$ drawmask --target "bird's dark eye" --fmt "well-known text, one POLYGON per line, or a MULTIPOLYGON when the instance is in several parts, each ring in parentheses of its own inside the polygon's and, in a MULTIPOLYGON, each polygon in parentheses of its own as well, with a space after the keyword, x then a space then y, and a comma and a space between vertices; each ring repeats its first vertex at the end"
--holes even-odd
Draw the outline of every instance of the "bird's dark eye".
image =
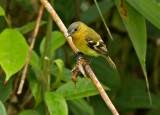
POLYGON ((77 31, 79 29, 75 28, 74 31, 77 31))

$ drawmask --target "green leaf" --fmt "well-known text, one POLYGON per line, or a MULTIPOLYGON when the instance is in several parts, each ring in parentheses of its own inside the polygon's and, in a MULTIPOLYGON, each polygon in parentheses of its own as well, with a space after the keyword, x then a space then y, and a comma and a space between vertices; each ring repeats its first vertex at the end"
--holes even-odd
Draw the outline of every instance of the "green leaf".
POLYGON ((129 4, 133 6, 136 10, 140 12, 141 14, 142 15, 153 24, 158 28, 160 29, 160 14, 159 16, 160 8, 160 3, 159 3, 154 0, 126 0, 129 4))
MULTIPOLYGON (((17 5, 17 7, 18 5, 21 10, 33 12, 34 8, 33 7, 36 7, 37 3, 35 3, 30 0, 13 0, 13 3, 17 5)), ((35 8, 35 9, 36 9, 37 8, 35 8)))
POLYGON ((0 5, 0 16, 5 16, 5 13, 2 7, 0 5))
POLYGON ((73 100, 68 101, 68 104, 69 108, 74 115, 94 115, 94 113, 93 108, 87 103, 88 102, 83 99, 75 99, 73 100))
MULTIPOLYGON (((34 29, 36 24, 36 21, 32 21, 34 22, 31 22, 22 27, 18 28, 16 28, 21 34, 25 34, 30 31, 34 29)), ((41 20, 40 22, 40 26, 44 25, 45 23, 46 25, 46 21, 41 20)))
MULTIPOLYGON (((89 97, 89 101, 91 106, 93 107, 94 111, 94 115, 113 115, 108 108, 107 106, 106 108, 106 105, 104 101, 100 95, 95 95, 97 96, 93 96, 89 97)), ((111 100, 111 95, 110 98, 111 100)), ((114 104, 116 104, 115 102, 114 104)))
MULTIPOLYGON (((66 42, 66 39, 63 34, 59 31, 53 31, 52 33, 51 44, 50 42, 51 48, 50 52, 51 51, 52 52, 61 46, 66 42)), ((40 45, 40 50, 41 56, 43 54, 44 50, 45 43, 45 39, 44 37, 40 45)))
POLYGON ((40 115, 40 113, 34 110, 26 110, 22 111, 19 115, 40 115))
POLYGON ((117 90, 119 87, 120 82, 120 78, 118 73, 117 70, 113 69, 108 62, 104 57, 97 57, 92 61, 91 66, 92 68, 95 73, 95 74, 99 80, 103 84, 109 87, 110 89, 111 87, 111 93, 113 93, 114 94, 117 90))
POLYGON ((32 50, 30 59, 29 64, 32 65, 35 69, 40 70, 41 70, 41 61, 39 57, 35 51, 33 51, 32 50))
POLYGON ((1 115, 7 115, 7 113, 5 107, 1 101, 0 102, 0 111, 1 115))
POLYGON ((160 30, 155 26, 149 22, 147 20, 146 24, 147 28, 147 38, 158 39, 160 35, 160 30))
MULTIPOLYGON (((66 53, 65 48, 62 47, 58 48, 55 52, 54 54, 53 52, 54 59, 62 59, 64 62, 65 64, 67 60, 67 62, 69 62, 66 57, 66 53)), ((74 53, 73 51, 72 53, 74 53)))
POLYGON ((35 110, 39 112, 40 114, 41 115, 45 115, 47 110, 48 113, 48 110, 46 108, 46 102, 45 104, 44 99, 42 102, 35 107, 35 110))
POLYGON ((52 88, 56 88, 60 82, 62 77, 62 74, 64 66, 63 60, 59 59, 57 59, 53 61, 56 63, 56 64, 59 70, 57 75, 55 76, 57 77, 55 82, 52 84, 51 85, 52 88))
MULTIPOLYGON (((71 20, 72 22, 75 17, 75 4, 73 4, 73 0, 67 0, 67 2, 64 0, 59 0, 53 3, 57 6, 55 7, 56 13, 57 11, 59 15, 60 13, 60 17, 64 17, 63 18, 64 25, 65 24, 67 25, 71 23, 71 20)), ((79 5, 82 5, 80 3, 82 2, 80 1, 79 5)))
POLYGON ((62 73, 64 66, 63 60, 59 59, 58 59, 54 60, 54 61, 58 67, 59 69, 59 73, 57 74, 62 75, 62 73))
POLYGON ((146 70, 145 58, 146 58, 147 41, 147 37, 145 21, 144 17, 140 14, 131 6, 124 0, 115 0, 115 2, 119 12, 120 13, 125 26, 129 34, 131 40, 134 47, 139 60, 145 77, 146 81, 146 83, 150 100, 151 100, 149 90, 149 86, 146 70))
MULTIPOLYGON (((97 89, 94 85, 92 81, 89 79, 87 80, 83 78, 78 78, 76 83, 76 87, 75 88, 75 84, 71 81, 59 87, 56 91, 57 92, 63 94, 63 95, 65 98, 65 99, 69 100, 81 98, 95 95, 99 94, 98 90, 97 89)), ((109 88, 105 87, 103 87, 107 90, 109 90, 109 88)))
MULTIPOLYGON (((100 16, 97 9, 95 4, 91 6, 86 10, 87 11, 82 12, 80 19, 81 21, 87 24, 89 24, 95 20, 100 17, 100 16), (90 15, 93 14, 94 13, 94 15, 90 15)), ((114 4, 113 2, 109 0, 110 1, 104 1, 98 2, 98 4, 102 12, 103 13, 107 12, 114 4)))
POLYGON ((40 81, 41 81, 40 78, 41 76, 39 72, 37 72, 37 70, 33 68, 28 70, 30 71, 29 72, 30 76, 28 77, 29 85, 31 89, 33 95, 36 103, 35 106, 36 106, 43 100, 43 96, 42 91, 43 93, 42 89, 42 85, 40 81))
POLYGON ((106 23, 101 11, 99 6, 97 2, 97 0, 94 0, 95 4, 100 15, 106 29, 111 40, 113 40, 113 38, 109 29, 106 23))
POLYGON ((63 96, 60 94, 56 92, 46 92, 45 97, 46 102, 50 115, 68 115, 68 109, 67 104, 63 96))
POLYGON ((150 111, 146 114, 149 115, 159 115, 160 111, 160 109, 154 109, 150 111))
POLYGON ((3 102, 5 102, 10 96, 12 92, 12 80, 8 81, 7 84, 4 84, 5 78, 5 76, 1 76, 0 79, 0 100, 3 102))
POLYGON ((25 40, 25 39, 17 30, 13 29, 5 29, 0 35, 0 64, 4 71, 5 71, 6 75, 6 81, 14 74, 20 70, 24 65, 25 64, 28 52, 28 46, 25 40))
MULTIPOLYGON (((71 70, 67 68, 64 68, 62 74, 62 80, 68 82, 69 80, 70 82, 72 78, 71 71, 71 70)), ((54 66, 51 71, 51 74, 55 76, 59 75, 58 74, 58 67, 54 66)))
POLYGON ((146 108, 159 108, 160 106, 160 98, 157 96, 153 94, 151 94, 152 100, 152 106, 149 102, 149 99, 147 93, 145 89, 145 82, 141 80, 136 78, 131 78, 133 79, 129 79, 123 83, 122 84, 121 90, 120 88, 118 95, 119 94, 117 97, 116 103, 120 108, 125 109, 129 109, 146 108))

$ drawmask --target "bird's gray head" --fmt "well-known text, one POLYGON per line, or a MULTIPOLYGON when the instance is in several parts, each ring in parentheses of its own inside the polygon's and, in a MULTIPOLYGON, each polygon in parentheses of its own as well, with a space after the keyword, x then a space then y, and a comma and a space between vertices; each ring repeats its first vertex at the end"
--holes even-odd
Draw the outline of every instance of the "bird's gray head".
POLYGON ((81 22, 75 22, 71 24, 68 28, 68 37, 75 33, 76 32, 80 29, 79 26, 81 25, 85 25, 81 22))

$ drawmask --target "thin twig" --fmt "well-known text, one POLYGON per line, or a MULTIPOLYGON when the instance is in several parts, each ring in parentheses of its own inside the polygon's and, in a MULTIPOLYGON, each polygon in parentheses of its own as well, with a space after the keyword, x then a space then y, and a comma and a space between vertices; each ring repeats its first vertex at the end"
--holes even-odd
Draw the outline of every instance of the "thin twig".
POLYGON ((17 90, 20 77, 22 73, 21 71, 19 72, 18 73, 14 82, 12 94, 13 97, 15 95, 17 90))
MULTIPOLYGON (((57 14, 53 8, 49 3, 47 0, 41 0, 41 2, 45 7, 52 17, 54 21, 55 21, 59 28, 62 32, 66 38, 69 44, 75 53, 78 53, 78 50, 73 43, 71 37, 67 37, 68 33, 66 28, 65 26, 57 14)), ((112 113, 114 115, 119 115, 119 114, 114 106, 110 100, 108 96, 104 90, 100 83, 93 72, 90 66, 88 65, 86 65, 85 68, 87 72, 91 78, 95 85, 99 91, 101 95, 108 107, 112 113)), ((82 59, 82 64, 84 65, 86 64, 86 60, 84 59, 82 59)))
POLYGON ((111 38, 112 41, 113 39, 112 35, 105 21, 100 9, 98 4, 97 1, 98 0, 94 0, 96 6, 100 15, 103 22, 105 26, 110 38, 111 38))
POLYGON ((85 59, 82 59, 82 63, 84 67, 85 64, 85 68, 88 74, 97 88, 100 93, 100 94, 105 102, 112 113, 114 115, 119 115, 118 111, 116 109, 108 96, 100 83, 96 76, 91 68, 88 64, 86 66, 86 62, 87 63, 85 59))
POLYGON ((36 38, 39 28, 41 18, 43 13, 43 8, 44 10, 43 4, 40 8, 38 17, 36 23, 36 24, 32 38, 32 40, 29 50, 28 55, 25 66, 23 71, 22 76, 19 87, 17 93, 17 94, 21 94, 23 87, 26 76, 28 66, 31 54, 32 51, 35 43, 36 38))

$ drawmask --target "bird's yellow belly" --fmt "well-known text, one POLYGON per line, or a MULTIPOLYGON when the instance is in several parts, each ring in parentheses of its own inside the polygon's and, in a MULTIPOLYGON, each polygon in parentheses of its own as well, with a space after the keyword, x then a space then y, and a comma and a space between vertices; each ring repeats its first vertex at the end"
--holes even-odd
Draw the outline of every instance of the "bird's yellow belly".
MULTIPOLYGON (((86 55, 98 57, 96 56, 100 56, 100 54, 89 47, 88 48, 87 43, 76 38, 75 40, 73 37, 73 42, 79 51, 86 55)), ((81 37, 83 37, 82 35, 81 37)))

